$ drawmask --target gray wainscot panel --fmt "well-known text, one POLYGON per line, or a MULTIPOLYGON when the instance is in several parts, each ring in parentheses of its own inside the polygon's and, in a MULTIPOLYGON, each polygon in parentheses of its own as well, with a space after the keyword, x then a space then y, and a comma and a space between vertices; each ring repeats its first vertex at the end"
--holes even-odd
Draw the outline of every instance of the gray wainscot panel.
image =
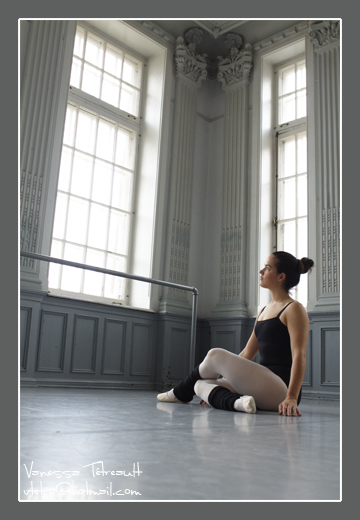
POLYGON ((209 321, 211 329, 211 348, 222 348, 234 353, 239 354, 246 344, 251 334, 254 324, 254 318, 240 317, 238 318, 218 318, 210 319, 209 321))
POLYGON ((126 334, 127 330, 127 322, 113 319, 105 318, 103 349, 102 370, 102 374, 124 375, 125 357, 126 334))
POLYGON ((56 372, 63 372, 64 368, 65 342, 67 327, 67 314, 58 312, 51 312, 43 310, 41 314, 41 321, 38 352, 37 361, 37 371, 56 372))
POLYGON ((305 375, 305 382, 303 386, 303 396, 309 398, 316 398, 339 399, 340 395, 340 361, 341 357, 340 342, 340 312, 329 312, 325 313, 315 312, 309 312, 310 326, 307 361, 307 367, 305 375))
POLYGON ((158 315, 159 330, 157 355, 156 362, 156 389, 160 391, 169 389, 181 380, 188 375, 190 367, 189 361, 190 351, 191 325, 191 317, 176 315, 169 313, 163 313, 158 315))
POLYGON ((72 350, 71 373, 79 372, 93 374, 95 373, 96 360, 98 340, 98 318, 90 316, 75 315, 72 350))
POLYGON ((151 323, 137 323, 132 324, 131 358, 130 369, 130 376, 151 376, 152 362, 152 342, 153 332, 152 334, 153 327, 151 323))

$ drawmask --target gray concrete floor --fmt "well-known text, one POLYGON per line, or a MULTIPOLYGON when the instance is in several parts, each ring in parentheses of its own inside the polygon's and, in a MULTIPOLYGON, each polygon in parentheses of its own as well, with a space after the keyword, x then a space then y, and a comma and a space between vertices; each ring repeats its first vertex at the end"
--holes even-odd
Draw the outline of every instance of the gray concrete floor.
POLYGON ((283 417, 276 413, 260 412, 254 415, 216 410, 200 404, 198 398, 187 404, 160 403, 156 399, 157 392, 150 391, 41 388, 21 388, 20 409, 20 457, 19 500, 24 501, 188 501, 340 501, 340 401, 303 400, 300 407, 303 417, 283 417))

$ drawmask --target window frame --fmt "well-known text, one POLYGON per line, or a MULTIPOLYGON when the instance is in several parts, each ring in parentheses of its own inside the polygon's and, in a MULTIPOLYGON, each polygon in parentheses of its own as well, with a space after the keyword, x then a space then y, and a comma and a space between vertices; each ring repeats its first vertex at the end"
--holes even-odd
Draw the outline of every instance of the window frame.
MULTIPOLYGON (((279 79, 278 75, 280 70, 304 60, 307 69, 306 57, 306 53, 304 52, 274 65, 274 75, 276 79, 274 82, 274 98, 273 109, 274 131, 274 168, 275 178, 273 194, 273 211, 274 217, 273 221, 274 231, 274 243, 273 247, 275 251, 278 250, 279 238, 279 224, 284 221, 291 220, 295 220, 296 232, 297 236, 298 220, 304 218, 296 216, 292 219, 283 219, 279 220, 279 191, 278 187, 279 181, 279 170, 280 166, 279 159, 279 147, 280 143, 279 138, 295 136, 301 133, 305 132, 307 141, 307 157, 308 155, 308 134, 307 121, 308 113, 303 117, 279 123, 279 79)), ((308 255, 309 237, 309 167, 307 158, 307 168, 306 172, 307 186, 307 211, 306 215, 307 233, 307 253, 308 255)), ((303 274, 307 285, 306 289, 307 301, 302 303, 306 309, 309 297, 308 276, 303 274)), ((293 289, 295 299, 298 299, 298 286, 293 289)), ((308 96, 308 82, 306 82, 306 96, 308 96)), ((294 178, 298 177, 296 172, 294 178)))
MULTIPOLYGON (((69 105, 77 105, 78 107, 96 114, 98 118, 106 119, 111 122, 128 129, 136 134, 135 155, 133 173, 133 183, 131 197, 130 218, 128 238, 127 267, 126 272, 130 272, 132 251, 133 249, 131 241, 133 234, 135 211, 135 202, 137 194, 137 185, 138 177, 142 114, 144 110, 144 105, 146 77, 145 76, 147 59, 94 27, 83 22, 77 22, 75 33, 79 27, 115 46, 141 63, 142 68, 141 81, 139 87, 139 115, 137 116, 130 114, 123 110, 71 85, 71 74, 68 87, 68 96, 66 102, 66 110, 69 105)), ((94 301, 100 303, 109 304, 128 305, 129 297, 130 280, 122 278, 119 279, 125 284, 124 299, 118 299, 94 295, 82 292, 75 292, 59 288, 55 288, 48 284, 48 293, 59 297, 70 298, 85 301, 94 301)), ((82 281, 81 285, 83 288, 83 282, 84 274, 89 271, 82 270, 82 281)), ((62 137, 61 146, 62 151, 64 142, 62 137)), ((63 266, 59 264, 58 268, 62 271, 63 266)), ((108 275, 100 275, 104 280, 108 275)), ((53 240, 53 230, 51 236, 51 244, 53 240)), ((57 200, 58 187, 56 189, 56 198, 57 200)), ((48 277, 48 283, 50 279, 50 271, 48 277)), ((87 243, 84 247, 88 249, 87 243)), ((72 59, 74 54, 72 51, 72 59)))

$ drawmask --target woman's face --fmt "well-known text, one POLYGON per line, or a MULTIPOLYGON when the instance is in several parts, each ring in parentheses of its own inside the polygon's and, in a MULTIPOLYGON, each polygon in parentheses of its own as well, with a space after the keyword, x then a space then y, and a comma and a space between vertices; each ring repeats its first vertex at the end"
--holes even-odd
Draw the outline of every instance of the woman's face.
POLYGON ((275 266, 275 257, 272 255, 270 255, 267 260, 263 268, 259 271, 260 275, 260 285, 261 287, 270 289, 277 286, 282 284, 281 278, 280 280, 281 275, 279 275, 275 266))

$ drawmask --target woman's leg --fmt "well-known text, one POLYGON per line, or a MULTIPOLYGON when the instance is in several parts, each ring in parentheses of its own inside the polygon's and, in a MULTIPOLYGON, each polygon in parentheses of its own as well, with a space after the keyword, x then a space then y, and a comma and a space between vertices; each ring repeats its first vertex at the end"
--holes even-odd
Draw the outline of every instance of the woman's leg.
MULTIPOLYGON (((257 407, 263 410, 278 411, 278 405, 286 398, 287 388, 284 382, 275 374, 265 367, 241 357, 226 350, 216 348, 209 351, 201 364, 182 382, 173 389, 157 396, 159 401, 175 402, 182 401, 190 401, 193 397, 195 393, 194 387, 196 382, 200 379, 211 379, 217 382, 215 386, 226 386, 231 391, 239 394, 242 396, 252 396, 255 400, 257 407), (220 374, 224 376, 225 380, 216 381, 220 374), (185 399, 184 392, 188 393, 185 399), (175 395, 180 396, 181 391, 181 399, 175 395)), ((209 395, 210 391, 206 394, 209 395)))
POLYGON ((251 396, 242 396, 233 389, 226 379, 221 379, 219 380, 199 380, 196 382, 194 387, 196 395, 213 407, 216 408, 229 411, 236 411, 250 413, 256 413, 256 404, 254 398, 251 396))
POLYGON ((257 407, 263 410, 277 411, 280 403, 285 399, 287 392, 287 388, 284 382, 275 374, 265 367, 241 357, 226 350, 216 348, 209 351, 204 360, 199 366, 199 374, 201 379, 217 379, 220 373, 224 377, 235 391, 242 396, 252 396, 255 400, 257 407))

